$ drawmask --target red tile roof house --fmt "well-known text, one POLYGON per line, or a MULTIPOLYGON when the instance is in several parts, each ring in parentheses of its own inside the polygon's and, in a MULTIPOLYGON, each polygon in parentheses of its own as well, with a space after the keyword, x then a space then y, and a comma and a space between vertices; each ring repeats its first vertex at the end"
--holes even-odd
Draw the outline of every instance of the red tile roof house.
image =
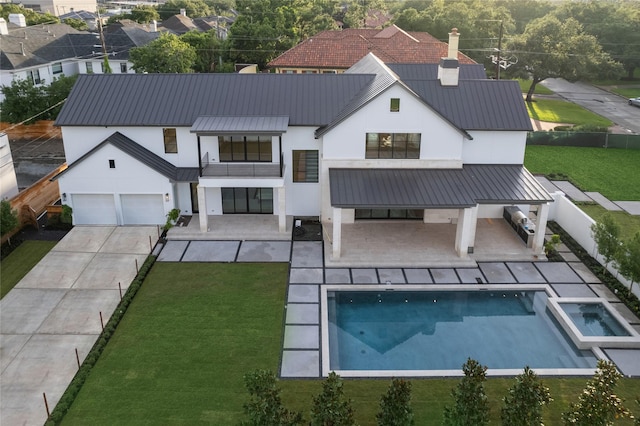
MULTIPOLYGON (((425 32, 407 32, 394 25, 383 29, 356 29, 332 30, 324 31, 302 42, 268 63, 267 67, 275 70, 276 73, 340 73, 345 71, 369 53, 373 53, 377 57, 385 64, 397 63, 416 64, 438 64, 442 58, 447 56, 448 45, 425 32)), ((460 64, 475 64, 476 62, 462 53, 458 53, 457 57, 460 64)))

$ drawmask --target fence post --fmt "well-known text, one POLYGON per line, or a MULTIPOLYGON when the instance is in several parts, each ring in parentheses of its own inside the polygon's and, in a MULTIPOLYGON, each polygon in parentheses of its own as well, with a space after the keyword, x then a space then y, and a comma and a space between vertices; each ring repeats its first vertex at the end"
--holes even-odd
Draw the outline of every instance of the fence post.
POLYGON ((101 326, 102 330, 104 330, 103 316, 101 310, 99 313, 101 326))
POLYGON ((47 420, 50 416, 50 412, 46 396, 46 393, 43 392, 43 397, 46 411, 47 415, 47 420))
POLYGON ((80 369, 80 364, 81 366, 79 358, 78 350, 79 349, 75 348, 76 362, 77 360, 78 369, 80 369))

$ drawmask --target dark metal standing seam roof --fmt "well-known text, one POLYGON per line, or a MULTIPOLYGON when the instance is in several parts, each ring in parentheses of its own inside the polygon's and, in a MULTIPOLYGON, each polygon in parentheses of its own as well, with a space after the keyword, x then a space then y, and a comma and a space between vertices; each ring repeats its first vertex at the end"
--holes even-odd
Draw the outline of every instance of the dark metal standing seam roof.
POLYGON ((539 204, 553 201, 550 195, 534 177, 521 165, 465 165, 459 169, 329 169, 331 206, 335 207, 377 209, 382 208, 417 209, 458 208, 472 207, 478 204, 509 204, 516 203, 539 204))
POLYGON ((288 130, 289 117, 283 116, 270 117, 268 116, 203 116, 197 118, 190 131, 191 133, 206 134, 206 133, 219 135, 224 134, 246 134, 250 133, 266 135, 280 135, 288 130))

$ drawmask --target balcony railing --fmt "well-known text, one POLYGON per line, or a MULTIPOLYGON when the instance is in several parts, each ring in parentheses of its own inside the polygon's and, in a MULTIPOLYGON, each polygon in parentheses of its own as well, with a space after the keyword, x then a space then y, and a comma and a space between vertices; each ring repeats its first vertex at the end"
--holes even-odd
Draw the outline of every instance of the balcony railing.
POLYGON ((208 152, 201 160, 201 173, 203 177, 283 177, 283 172, 282 157, 280 163, 266 162, 210 162, 208 152))

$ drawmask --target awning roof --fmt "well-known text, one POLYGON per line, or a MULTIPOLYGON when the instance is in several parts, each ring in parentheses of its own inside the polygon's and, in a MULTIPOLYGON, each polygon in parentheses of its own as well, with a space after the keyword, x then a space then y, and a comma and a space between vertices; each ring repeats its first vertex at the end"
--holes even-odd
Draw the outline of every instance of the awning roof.
POLYGON ((289 116, 199 116, 191 128, 191 133, 220 135, 231 134, 251 134, 274 135, 280 135, 286 131, 288 126, 289 120, 289 116))
POLYGON ((553 201, 550 195, 534 177, 521 165, 466 165, 460 169, 329 169, 331 198, 331 206, 340 208, 397 209, 463 208, 481 204, 513 204, 517 203, 540 204, 553 201))

